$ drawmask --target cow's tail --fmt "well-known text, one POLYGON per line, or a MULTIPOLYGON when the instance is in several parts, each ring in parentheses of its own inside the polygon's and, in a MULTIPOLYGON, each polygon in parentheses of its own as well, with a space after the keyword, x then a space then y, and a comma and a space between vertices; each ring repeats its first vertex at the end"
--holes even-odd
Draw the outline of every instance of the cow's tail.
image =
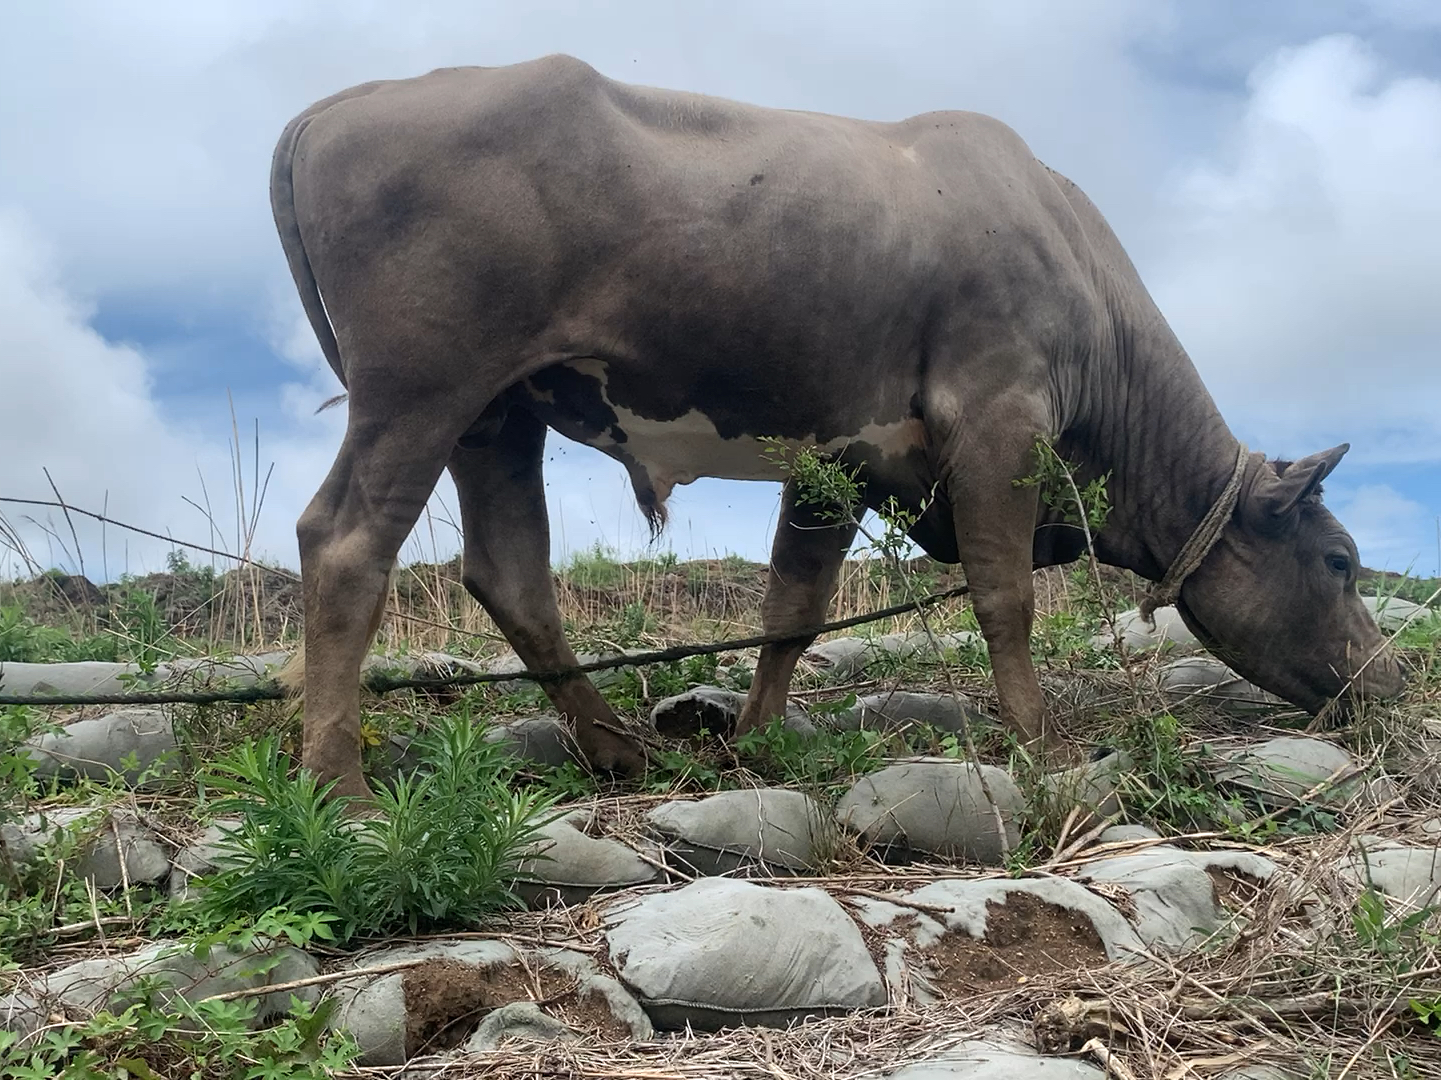
POLYGON ((272 212, 283 249, 305 313, 317 338, 324 357, 341 382, 345 383, 338 343, 305 248, 295 206, 293 168, 297 147, 309 122, 335 99, 330 99, 307 110, 291 121, 284 130, 273 154, 270 184, 272 212))

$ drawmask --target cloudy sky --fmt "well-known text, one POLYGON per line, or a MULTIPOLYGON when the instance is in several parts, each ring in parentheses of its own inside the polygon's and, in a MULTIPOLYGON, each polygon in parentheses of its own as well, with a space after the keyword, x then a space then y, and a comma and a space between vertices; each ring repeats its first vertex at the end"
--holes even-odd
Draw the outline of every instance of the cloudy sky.
MULTIPOLYGON (((1211 0, 1205 4, 1148 0, 895 0, 890 6, 843 0, 392 0, 49 0, 0 12, 0 496, 49 498, 51 480, 67 501, 170 535, 234 550, 254 513, 257 464, 264 495, 251 550, 294 566, 294 521, 328 468, 345 422, 343 409, 313 413, 338 388, 302 320, 268 210, 269 154, 286 120, 315 100, 351 84, 458 64, 494 65, 568 51, 616 78, 790 107, 890 120, 943 107, 987 111, 1014 126, 1043 160, 1078 181, 1109 218, 1240 438, 1274 456, 1298 456, 1349 440, 1353 449, 1328 485, 1328 498, 1373 566, 1437 573, 1441 533, 1441 10, 1434 0, 1211 0)), ((557 558, 597 540, 629 553, 647 540, 619 466, 554 437, 547 472, 557 558)), ((702 480, 674 495, 668 545, 683 557, 730 551, 763 558, 774 523, 776 487, 702 480)), ((79 549, 93 578, 159 567, 166 544, 76 522, 79 549)), ((41 565, 78 565, 70 527, 58 516, 0 504, 41 565)), ((406 554, 454 551, 453 491, 445 479, 406 554)))

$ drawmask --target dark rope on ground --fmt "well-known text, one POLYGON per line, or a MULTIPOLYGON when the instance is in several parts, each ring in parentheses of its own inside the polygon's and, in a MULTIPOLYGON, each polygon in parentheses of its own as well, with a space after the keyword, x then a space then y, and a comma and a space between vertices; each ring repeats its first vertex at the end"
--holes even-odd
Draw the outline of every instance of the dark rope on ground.
MULTIPOLYGON (((626 667, 641 667, 773 644, 790 643, 916 611, 969 593, 969 585, 959 585, 913 601, 822 624, 816 627, 703 644, 673 646, 657 650, 609 657, 555 671, 469 672, 438 678, 393 676, 382 671, 361 677, 363 688, 378 695, 405 689, 424 691, 524 680, 539 683, 554 682, 580 674, 626 667)), ((129 705, 249 703, 284 699, 288 694, 273 680, 250 687, 192 691, 135 691, 118 694, 0 695, 0 706, 26 705, 39 706, 129 705)), ((5 665, 0 664, 0 680, 5 665)))

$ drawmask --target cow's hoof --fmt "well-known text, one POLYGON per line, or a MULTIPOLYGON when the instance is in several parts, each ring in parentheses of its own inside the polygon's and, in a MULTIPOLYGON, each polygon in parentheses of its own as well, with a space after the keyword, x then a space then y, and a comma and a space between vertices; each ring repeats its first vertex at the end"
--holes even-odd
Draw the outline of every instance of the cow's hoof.
POLYGON ((594 723, 577 731, 577 739, 582 753, 593 769, 630 779, 644 775, 647 767, 647 758, 642 744, 632 736, 594 723))

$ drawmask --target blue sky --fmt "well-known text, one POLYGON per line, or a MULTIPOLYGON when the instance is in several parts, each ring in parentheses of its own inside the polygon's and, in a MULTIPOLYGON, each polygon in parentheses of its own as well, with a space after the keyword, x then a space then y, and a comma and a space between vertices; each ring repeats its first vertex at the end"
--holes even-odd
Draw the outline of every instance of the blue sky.
MULTIPOLYGON (((312 414, 338 388, 302 321, 270 219, 266 183, 270 152, 285 121, 314 100, 351 84, 454 64, 499 64, 564 50, 616 78, 884 120, 942 107, 988 111, 1014 126, 1044 161, 1078 181, 1110 219, 1240 438, 1276 457, 1353 444, 1327 492, 1369 565, 1436 573, 1441 512, 1441 59, 1441 7, 1432 0, 986 2, 700 1, 325 2, 264 0, 53 2, 6 7, 0 23, 0 495, 47 497, 46 468, 68 500, 162 532, 232 549, 245 542, 233 491, 232 404, 249 488, 257 424, 261 477, 273 468, 251 550, 294 564, 293 522, 328 468, 344 422, 343 410, 312 414)), ((619 466, 555 438, 547 471, 556 555, 599 541, 631 553, 648 541, 619 466)), ((730 551, 763 558, 774 526, 776 487, 702 480, 675 493, 665 546, 685 557, 730 551)), ((166 545, 78 525, 86 571, 96 577, 160 566, 166 545)), ((5 510, 40 564, 78 564, 67 525, 5 510)), ((456 550, 446 481, 406 553, 412 557, 456 550)))

